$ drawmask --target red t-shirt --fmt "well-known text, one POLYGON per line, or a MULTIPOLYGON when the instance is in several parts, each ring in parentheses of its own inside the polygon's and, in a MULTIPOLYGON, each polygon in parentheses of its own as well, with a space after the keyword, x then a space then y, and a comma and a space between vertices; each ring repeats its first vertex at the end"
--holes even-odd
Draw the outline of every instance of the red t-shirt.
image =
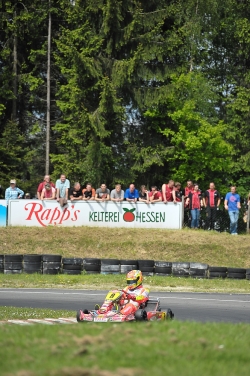
POLYGON ((172 202, 173 200, 172 192, 174 187, 170 188, 168 184, 165 184, 165 193, 166 201, 168 202, 172 202))
MULTIPOLYGON (((154 199, 158 199, 163 197, 162 196, 161 192, 157 191, 156 192, 154 195, 154 199)), ((153 196, 153 192, 149 192, 149 197, 152 197, 153 196)))
POLYGON ((55 192, 55 188, 53 187, 52 186, 49 190, 45 188, 41 191, 44 193, 44 198, 51 198, 53 193, 55 192))
MULTIPOLYGON (((37 192, 39 192, 41 195, 42 190, 45 188, 45 184, 47 184, 47 182, 43 181, 45 182, 41 182, 38 187, 37 192)), ((49 182, 49 183, 51 186, 51 187, 55 188, 55 186, 53 182, 49 182)))

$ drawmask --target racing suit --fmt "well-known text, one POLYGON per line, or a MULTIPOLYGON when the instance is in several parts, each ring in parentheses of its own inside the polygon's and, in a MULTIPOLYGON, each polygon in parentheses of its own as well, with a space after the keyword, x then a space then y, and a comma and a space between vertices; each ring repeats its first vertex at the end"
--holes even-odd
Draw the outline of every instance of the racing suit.
POLYGON ((124 292, 124 299, 120 301, 121 309, 120 313, 127 315, 135 313, 140 306, 142 304, 148 301, 149 297, 149 290, 140 285, 134 289, 130 289, 129 286, 125 287, 124 290, 128 295, 128 297, 124 292))

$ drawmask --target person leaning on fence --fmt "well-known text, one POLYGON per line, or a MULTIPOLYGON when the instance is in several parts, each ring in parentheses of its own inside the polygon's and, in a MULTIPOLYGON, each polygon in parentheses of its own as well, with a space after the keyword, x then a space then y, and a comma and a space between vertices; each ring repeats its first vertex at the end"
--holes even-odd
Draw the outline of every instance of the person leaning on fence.
POLYGON ((122 202, 124 199, 124 192, 121 188, 121 184, 116 184, 114 189, 111 191, 111 196, 110 194, 111 201, 118 202, 122 202))
POLYGON ((82 199, 82 191, 81 186, 79 182, 76 182, 74 185, 74 187, 70 189, 70 199, 71 201, 80 200, 82 199))
POLYGON ((96 190, 95 199, 95 200, 100 201, 109 201, 110 199, 110 191, 107 187, 105 183, 101 184, 101 187, 96 190))
POLYGON ((23 198, 24 194, 24 191, 23 191, 17 187, 16 186, 16 181, 15 179, 11 179, 10 182, 10 187, 5 190, 5 200, 7 200, 7 202, 11 199, 19 199, 23 198))
POLYGON ((94 188, 93 189, 91 183, 87 183, 85 188, 82 190, 82 199, 86 201, 90 200, 94 200, 95 198, 95 196, 96 192, 94 188))
POLYGON ((41 200, 54 200, 55 198, 56 193, 56 189, 49 183, 46 183, 42 191, 41 196, 41 200))
POLYGON ((37 199, 41 199, 42 190, 44 189, 46 184, 50 184, 51 187, 55 188, 55 186, 53 182, 51 182, 50 177, 50 175, 45 175, 44 177, 44 181, 40 183, 37 189, 37 199))
POLYGON ((141 189, 139 193, 139 200, 140 202, 144 202, 148 204, 149 204, 148 190, 147 190, 145 185, 141 185, 141 189))
POLYGON ((66 179, 66 175, 65 174, 61 174, 59 179, 56 182, 56 196, 57 200, 60 204, 62 207, 67 204, 68 197, 70 185, 70 183, 68 179, 66 179))
POLYGON ((124 197, 126 200, 126 201, 130 202, 134 202, 136 203, 138 201, 139 197, 139 193, 137 189, 135 189, 135 185, 134 184, 130 184, 129 188, 126 189, 124 197))
POLYGON ((151 186, 151 190, 148 195, 149 197, 149 199, 151 203, 158 202, 162 202, 162 195, 160 191, 159 192, 157 186, 153 186, 155 185, 151 186))
POLYGON ((162 187, 162 195, 163 201, 166 205, 169 202, 173 202, 173 198, 174 182, 173 180, 169 180, 168 184, 163 184, 162 187))
POLYGON ((173 193, 173 199, 174 203, 178 202, 182 202, 182 198, 181 183, 177 182, 175 182, 175 184, 174 189, 172 195, 173 193))
POLYGON ((240 198, 239 194, 236 193, 236 186, 231 186, 231 191, 227 193, 224 202, 224 206, 226 210, 228 210, 230 221, 230 231, 231 235, 238 235, 237 231, 239 215, 239 210, 241 207, 240 198))

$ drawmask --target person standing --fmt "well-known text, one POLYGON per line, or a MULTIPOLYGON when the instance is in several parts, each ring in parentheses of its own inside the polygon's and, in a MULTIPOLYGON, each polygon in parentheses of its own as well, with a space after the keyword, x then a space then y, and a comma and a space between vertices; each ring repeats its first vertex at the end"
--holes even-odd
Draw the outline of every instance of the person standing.
POLYGON ((203 201, 204 206, 206 209, 206 229, 214 230, 214 226, 216 221, 217 211, 219 207, 221 201, 220 197, 220 193, 215 189, 215 185, 212 181, 209 186, 209 189, 205 191, 203 201))
POLYGON ((162 187, 162 195, 163 201, 166 205, 169 202, 173 202, 173 198, 174 182, 173 180, 169 180, 168 184, 163 184, 162 187))
POLYGON ((59 179, 56 182, 56 197, 58 202, 60 202, 60 205, 63 206, 67 204, 68 197, 69 193, 70 183, 68 179, 66 179, 66 175, 65 174, 61 174, 59 179))
POLYGON ((191 212, 191 228, 197 229, 199 225, 200 214, 200 210, 203 205, 202 195, 198 185, 199 184, 195 184, 192 192, 191 190, 187 198, 186 203, 189 207, 191 212))
POLYGON ((181 183, 177 182, 175 182, 175 184, 173 192, 173 199, 174 203, 178 202, 182 202, 182 195, 183 193, 181 189, 181 183))
POLYGON ((230 221, 230 231, 231 235, 238 235, 237 231, 239 215, 239 210, 241 207, 240 198, 239 194, 236 193, 236 186, 232 185, 234 186, 231 186, 231 191, 227 193, 225 198, 224 205, 225 209, 228 210, 230 221))
POLYGON ((41 196, 43 189, 44 189, 46 184, 50 184, 51 187, 55 188, 55 184, 50 180, 50 175, 45 175, 44 177, 44 181, 40 183, 37 189, 37 199, 41 200, 41 196))
POLYGON ((19 199, 23 198, 24 192, 25 191, 23 191, 17 187, 16 186, 16 181, 15 179, 11 179, 10 182, 10 187, 5 190, 5 200, 7 200, 7 202, 11 199, 19 199))

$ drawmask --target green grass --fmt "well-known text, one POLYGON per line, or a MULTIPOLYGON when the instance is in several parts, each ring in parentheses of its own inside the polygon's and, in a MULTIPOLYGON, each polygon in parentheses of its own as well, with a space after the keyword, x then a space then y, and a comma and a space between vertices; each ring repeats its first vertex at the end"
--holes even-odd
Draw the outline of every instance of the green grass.
POLYGON ((160 323, 102 324, 93 324, 57 325, 53 326, 37 325, 22 327, 10 324, 0 325, 0 345, 1 375, 6 376, 14 375, 37 376, 57 375, 64 376, 105 376, 118 375, 123 376, 150 375, 183 375, 187 376, 200 375, 207 376, 234 375, 248 376, 250 367, 249 349, 250 345, 250 326, 245 324, 230 325, 226 324, 196 324, 198 323, 172 321, 160 323))
MULTIPOLYGON (((46 275, 28 274, 8 275, 0 274, 0 288, 58 288, 81 289, 98 289, 107 290, 115 288, 123 288, 126 284, 125 275, 103 275, 99 274, 91 275, 79 275, 75 276, 69 275, 46 275)), ((162 277, 156 276, 150 277, 146 276, 144 279, 144 286, 148 287, 151 291, 170 291, 175 292, 179 291, 194 292, 214 292, 237 293, 250 293, 250 280, 216 279, 196 279, 192 278, 162 277)))
POLYGON ((57 310, 47 309, 25 308, 14 307, 0 306, 0 321, 13 320, 20 320, 37 319, 50 318, 69 317, 73 317, 77 316, 75 311, 57 310))
POLYGON ((49 253, 61 254, 65 257, 92 257, 126 259, 149 259, 169 261, 184 261, 203 262, 215 266, 220 266, 241 267, 250 268, 250 235, 231 236, 226 233, 209 232, 201 230, 195 231, 189 229, 177 230, 135 229, 130 229, 120 228, 116 229, 83 227, 70 228, 50 227, 43 228, 33 227, 8 227, 6 228, 0 228, 0 254, 30 254, 34 253, 38 254, 49 253))

